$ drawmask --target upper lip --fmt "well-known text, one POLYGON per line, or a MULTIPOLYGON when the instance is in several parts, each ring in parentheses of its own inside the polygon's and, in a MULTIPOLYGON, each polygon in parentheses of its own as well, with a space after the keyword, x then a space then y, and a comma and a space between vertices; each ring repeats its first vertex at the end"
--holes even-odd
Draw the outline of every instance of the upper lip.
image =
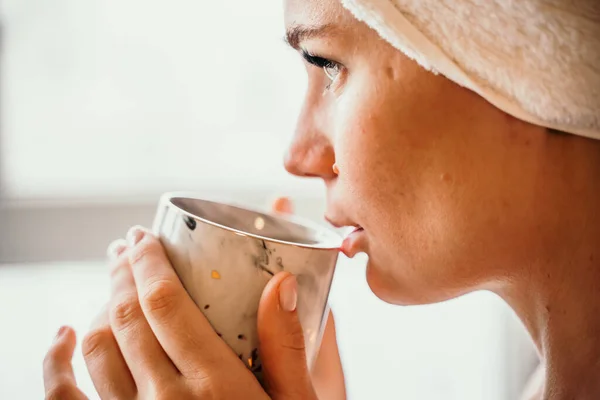
POLYGON ((325 220, 335 227, 337 228, 348 227, 360 228, 360 225, 356 224, 351 221, 342 219, 336 219, 332 217, 325 215, 325 220))

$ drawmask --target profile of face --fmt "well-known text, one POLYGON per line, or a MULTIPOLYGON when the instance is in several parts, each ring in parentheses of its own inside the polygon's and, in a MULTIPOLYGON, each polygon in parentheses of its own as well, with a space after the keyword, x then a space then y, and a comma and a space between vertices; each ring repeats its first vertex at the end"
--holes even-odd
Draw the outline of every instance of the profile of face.
POLYGON ((565 140, 559 135, 551 135, 544 129, 510 117, 476 94, 424 69, 379 37, 375 31, 356 19, 336 0, 285 0, 285 21, 289 43, 301 53, 308 75, 308 88, 296 131, 285 158, 285 166, 292 174, 323 179, 327 189, 327 216, 334 224, 361 226, 364 230, 351 241, 348 253, 366 252, 369 256, 367 278, 372 291, 384 301, 399 304, 416 304, 442 301, 477 289, 491 289, 527 271, 546 247, 551 246, 557 204, 568 201, 560 188, 562 178, 554 178, 559 158, 552 155, 553 141, 565 140), (336 163, 339 175, 331 168, 336 163))

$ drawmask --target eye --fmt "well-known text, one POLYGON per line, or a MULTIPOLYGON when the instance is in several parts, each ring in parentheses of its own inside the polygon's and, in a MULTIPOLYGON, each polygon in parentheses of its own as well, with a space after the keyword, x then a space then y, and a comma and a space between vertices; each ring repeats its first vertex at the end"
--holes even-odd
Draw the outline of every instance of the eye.
POLYGON ((302 55, 306 62, 322 69, 327 76, 331 81, 328 87, 336 80, 341 71, 342 66, 340 63, 327 59, 323 57, 317 56, 306 51, 302 50, 302 55))
POLYGON ((340 71, 340 67, 338 63, 331 62, 331 65, 327 65, 323 67, 323 69, 325 73, 331 81, 335 81, 340 71))

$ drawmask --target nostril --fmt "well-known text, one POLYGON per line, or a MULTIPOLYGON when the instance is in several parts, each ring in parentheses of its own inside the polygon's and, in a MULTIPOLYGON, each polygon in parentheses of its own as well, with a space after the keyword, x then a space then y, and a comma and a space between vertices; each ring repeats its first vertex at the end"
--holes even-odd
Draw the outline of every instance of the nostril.
POLYGON ((309 165, 305 165, 307 160, 301 158, 287 155, 284 159, 284 166, 287 172, 291 174, 299 177, 312 178, 323 178, 322 174, 316 171, 312 171, 309 165))

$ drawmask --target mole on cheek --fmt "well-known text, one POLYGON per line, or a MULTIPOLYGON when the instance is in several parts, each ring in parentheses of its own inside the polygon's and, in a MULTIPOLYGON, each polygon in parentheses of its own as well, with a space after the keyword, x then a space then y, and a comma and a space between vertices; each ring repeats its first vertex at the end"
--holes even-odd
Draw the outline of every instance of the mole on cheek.
POLYGON ((390 66, 389 66, 385 68, 385 75, 388 79, 393 81, 397 81, 399 77, 399 75, 394 67, 390 66))
POLYGON ((452 176, 448 173, 444 173, 440 175, 440 180, 444 182, 451 183, 453 182, 453 180, 452 176))
POLYGON ((387 67, 385 70, 386 77, 393 80, 394 78, 394 71, 392 67, 387 67))

